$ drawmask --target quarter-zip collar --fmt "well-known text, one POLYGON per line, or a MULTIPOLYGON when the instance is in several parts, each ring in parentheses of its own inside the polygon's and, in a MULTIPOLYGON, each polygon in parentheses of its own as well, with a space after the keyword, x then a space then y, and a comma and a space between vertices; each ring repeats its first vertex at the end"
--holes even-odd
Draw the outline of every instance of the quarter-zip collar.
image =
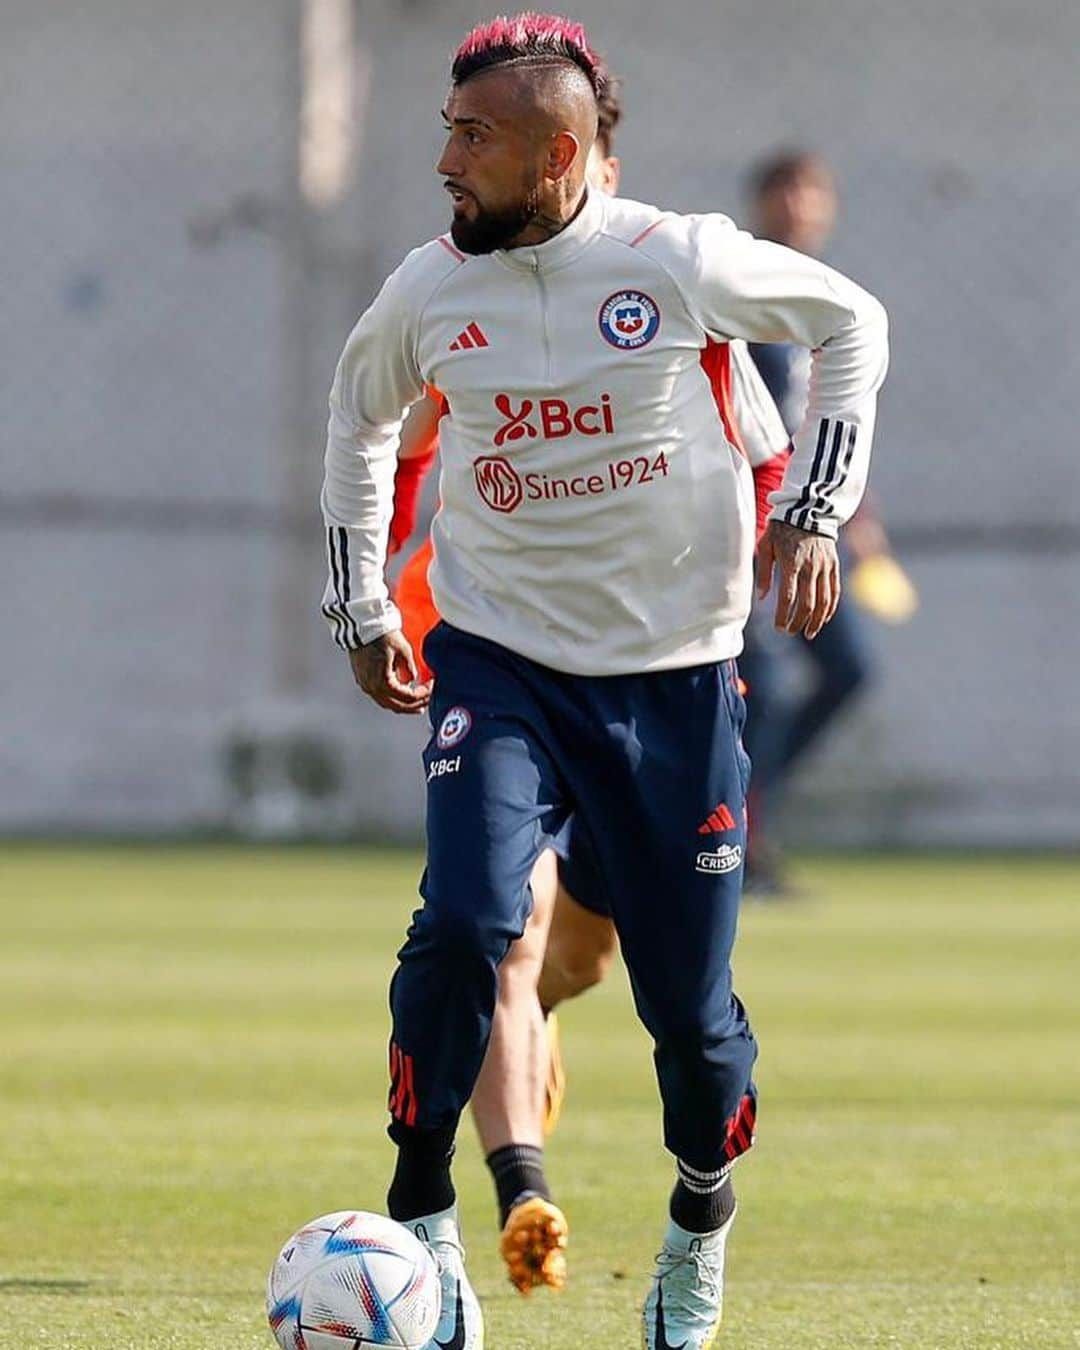
POLYGON ((556 270, 575 260, 602 229, 604 221, 603 195, 587 189, 586 200, 575 218, 556 235, 540 244, 495 251, 492 256, 504 265, 514 270, 537 273, 556 270))

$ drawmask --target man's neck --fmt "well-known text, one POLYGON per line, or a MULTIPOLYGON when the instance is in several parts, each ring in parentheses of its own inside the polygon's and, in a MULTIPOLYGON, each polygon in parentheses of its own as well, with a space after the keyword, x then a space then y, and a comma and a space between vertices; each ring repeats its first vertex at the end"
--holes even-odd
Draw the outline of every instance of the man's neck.
POLYGON ((583 183, 575 196, 566 202, 555 202, 542 205, 531 221, 506 247, 510 249, 538 245, 548 241, 567 227, 577 216, 583 208, 588 196, 587 188, 583 183))

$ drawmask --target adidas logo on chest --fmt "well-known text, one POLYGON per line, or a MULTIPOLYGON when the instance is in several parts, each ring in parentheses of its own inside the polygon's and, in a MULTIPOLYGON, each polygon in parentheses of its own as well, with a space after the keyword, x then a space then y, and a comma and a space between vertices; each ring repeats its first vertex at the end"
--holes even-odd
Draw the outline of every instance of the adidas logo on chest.
POLYGON ((472 321, 449 343, 448 351, 455 352, 490 347, 489 340, 476 322, 472 321))

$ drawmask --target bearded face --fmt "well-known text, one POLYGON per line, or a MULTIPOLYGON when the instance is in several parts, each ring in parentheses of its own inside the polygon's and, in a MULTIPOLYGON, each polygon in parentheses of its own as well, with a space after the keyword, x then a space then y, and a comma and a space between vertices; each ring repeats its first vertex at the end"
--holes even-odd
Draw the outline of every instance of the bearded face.
POLYGON ((550 128, 524 97, 519 73, 494 69, 449 90, 443 113, 447 138, 436 168, 453 203, 452 239, 459 249, 468 254, 485 254, 512 244, 539 214, 544 169, 550 140, 550 128))
POLYGON ((480 195, 448 181, 447 188, 454 203, 454 215, 450 234, 457 247, 467 254, 485 254, 507 246, 534 220, 538 212, 538 184, 534 181, 522 182, 517 194, 508 201, 487 203, 480 195))

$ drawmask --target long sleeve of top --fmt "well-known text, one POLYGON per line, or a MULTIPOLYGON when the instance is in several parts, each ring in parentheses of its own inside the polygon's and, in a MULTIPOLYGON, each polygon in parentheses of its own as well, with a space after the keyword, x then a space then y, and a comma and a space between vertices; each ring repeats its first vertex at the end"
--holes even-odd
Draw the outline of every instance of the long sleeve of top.
POLYGON ((866 488, 877 396, 888 366, 887 318, 882 304, 857 284, 820 261, 737 230, 726 216, 686 217, 694 267, 686 284, 687 298, 707 331, 758 343, 791 342, 812 350, 808 407, 793 440, 794 452, 781 489, 772 494, 772 518, 835 538, 840 527, 853 514, 866 488))
POLYGON ((397 450, 404 413, 423 394, 424 384, 417 371, 408 302, 401 294, 402 268, 389 279, 350 335, 336 371, 331 391, 324 483, 321 502, 326 531, 329 573, 322 609, 340 646, 357 647, 400 626, 400 616, 391 599, 383 576, 393 510, 397 450))

